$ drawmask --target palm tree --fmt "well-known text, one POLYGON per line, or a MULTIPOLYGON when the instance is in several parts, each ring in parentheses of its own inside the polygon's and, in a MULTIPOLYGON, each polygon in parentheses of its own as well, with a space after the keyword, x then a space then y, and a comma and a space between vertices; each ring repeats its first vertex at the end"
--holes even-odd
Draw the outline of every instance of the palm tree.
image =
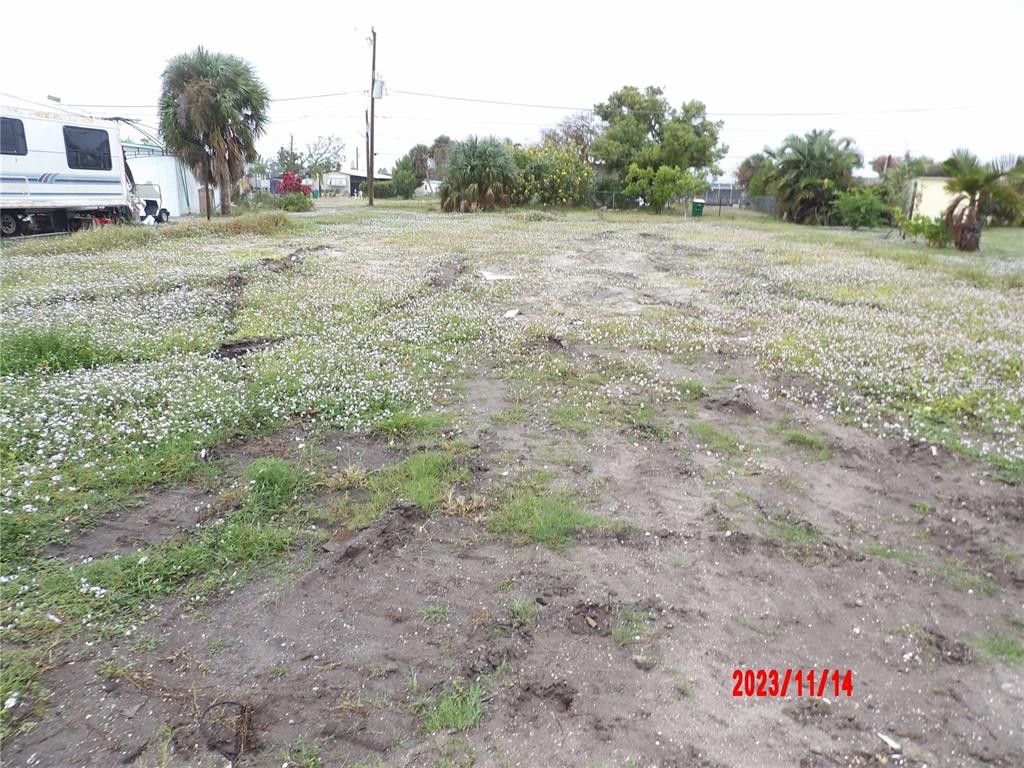
POLYGON ((246 162, 258 160, 254 141, 266 131, 270 98, 266 88, 256 75, 252 66, 239 57, 210 52, 200 47, 193 52, 176 56, 170 60, 162 75, 162 91, 159 103, 160 132, 168 148, 180 155, 204 185, 216 184, 220 191, 222 214, 230 214, 232 184, 243 178, 246 162))
POLYGON ((430 148, 423 144, 417 144, 409 151, 408 156, 411 163, 412 171, 417 175, 417 181, 424 179, 429 179, 430 148))
POLYGON ((1024 175, 1024 158, 1003 157, 983 165, 976 156, 965 149, 958 149, 943 164, 943 168, 951 178, 946 187, 950 192, 959 193, 947 209, 946 221, 958 250, 975 251, 980 249, 981 223, 977 215, 979 204, 983 198, 991 197, 997 190, 997 186, 1003 177, 1018 178, 1024 175), (965 200, 968 205, 961 207, 965 200))
POLYGON ((453 142, 447 135, 442 134, 435 139, 431 146, 429 151, 430 157, 434 162, 434 168, 441 179, 447 174, 447 166, 453 142))
POLYGON ((775 185, 778 208, 782 216, 796 223, 807 224, 827 224, 836 194, 851 186, 853 169, 862 165, 862 158, 856 150, 853 140, 848 138, 834 138, 832 130, 820 131, 814 130, 803 136, 790 135, 778 149, 765 148, 765 154, 773 164, 768 180, 775 185))
POLYGON ((442 209, 448 211, 490 210, 497 204, 504 206, 511 204, 511 195, 520 174, 506 147, 493 137, 483 138, 471 136, 464 141, 457 143, 452 147, 448 163, 448 175, 440 190, 442 209))

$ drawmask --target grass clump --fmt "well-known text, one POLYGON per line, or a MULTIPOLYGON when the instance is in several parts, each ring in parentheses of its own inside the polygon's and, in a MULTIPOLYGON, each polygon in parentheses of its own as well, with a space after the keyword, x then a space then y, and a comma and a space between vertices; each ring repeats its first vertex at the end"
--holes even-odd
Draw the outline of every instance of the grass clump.
POLYGON ((541 490, 532 486, 522 486, 511 490, 499 508, 487 521, 487 528, 491 533, 511 536, 517 544, 540 544, 554 551, 560 551, 567 545, 571 537, 583 529, 598 527, 604 523, 598 517, 584 513, 575 497, 570 492, 541 490))
POLYGON ((555 428, 573 432, 579 435, 586 435, 593 431, 596 425, 595 412, 583 406, 571 403, 554 403, 548 410, 548 419, 555 428))
POLYGON ((660 419, 656 417, 653 409, 648 404, 640 403, 634 406, 627 407, 620 416, 620 420, 629 432, 641 438, 664 440, 668 438, 669 432, 660 419))
POLYGON ((450 426, 450 421, 445 415, 433 413, 424 413, 420 414, 403 411, 399 411, 376 422, 370 431, 376 436, 403 440, 413 437, 424 437, 440 433, 450 426))
POLYGON ((460 678, 453 682, 436 703, 428 703, 420 707, 424 730, 430 733, 452 730, 461 732, 478 725, 484 714, 483 686, 479 683, 468 685, 460 678))
POLYGON ((1024 645, 1014 637, 993 633, 980 638, 976 643, 977 647, 988 656, 996 660, 1011 664, 1019 664, 1024 663, 1024 645))
POLYGON ((0 667, 0 704, 0 740, 19 731, 19 721, 25 721, 25 714, 17 705, 25 702, 30 702, 30 714, 37 716, 42 712, 45 693, 38 680, 38 670, 36 664, 40 660, 38 651, 5 647, 3 653, 3 663, 0 667), (6 706, 6 702, 13 702, 10 707, 6 706))
POLYGON ((734 456, 742 452, 743 446, 732 434, 708 422, 695 422, 690 424, 688 428, 695 438, 703 444, 707 450, 716 453, 734 456))
POLYGON ((300 471, 288 462, 275 458, 262 458, 254 461, 247 467, 244 476, 247 486, 243 507, 259 518, 272 516, 294 501, 299 493, 306 485, 306 479, 300 471))
POLYGON ((369 498, 364 502, 347 502, 351 527, 362 527, 371 523, 401 499, 414 503, 425 512, 432 513, 441 510, 443 504, 452 494, 452 490, 457 484, 469 481, 469 471, 457 464, 455 455, 447 451, 426 451, 414 454, 405 460, 381 469, 367 476, 363 484, 369 498))
POLYGON ((628 648, 642 639, 647 630, 648 618, 645 613, 634 608, 629 608, 619 613, 611 634, 612 638, 618 645, 628 648))
POLYGON ((705 396, 707 391, 703 384, 694 380, 682 380, 675 383, 675 387, 676 391, 683 400, 689 402, 696 401, 705 396))
POLYGON ((820 540, 820 533, 808 522, 794 519, 785 518, 781 519, 769 519, 762 522, 769 538, 776 541, 784 547, 798 551, 802 554, 806 552, 807 548, 820 540))
POLYGON ((0 375, 20 375, 40 369, 55 372, 94 367, 100 364, 115 361, 114 357, 97 347, 86 334, 66 330, 26 328, 6 335, 0 341, 0 375))
POLYGON ((217 234, 224 235, 274 235, 290 227, 292 222, 285 212, 277 211, 268 211, 232 217, 217 218, 208 223, 200 223, 193 225, 201 232, 205 227, 217 234))
POLYGON ((784 443, 804 449, 813 454, 816 459, 822 461, 829 459, 831 454, 828 446, 826 442, 822 437, 797 429, 788 429, 782 432, 782 436, 784 443))
POLYGON ((988 575, 977 573, 959 562, 950 560, 935 569, 936 574, 943 578, 956 589, 961 591, 979 593, 990 597, 999 593, 1000 587, 998 583, 988 575))
POLYGON ((436 623, 444 622, 453 612, 451 608, 447 606, 436 604, 425 605, 421 612, 421 614, 425 620, 436 623))
POLYGON ((510 604, 507 610, 508 619, 514 627, 526 631, 530 630, 536 622, 539 614, 539 609, 535 602, 527 599, 517 599, 510 604))

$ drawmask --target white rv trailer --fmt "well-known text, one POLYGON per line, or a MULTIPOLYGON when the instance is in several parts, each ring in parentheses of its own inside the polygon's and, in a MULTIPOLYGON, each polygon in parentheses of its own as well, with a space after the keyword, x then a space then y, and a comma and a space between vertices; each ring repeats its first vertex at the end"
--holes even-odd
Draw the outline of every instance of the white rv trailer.
POLYGON ((0 106, 0 231, 4 237, 30 232, 61 231, 91 225, 96 217, 118 220, 131 217, 131 186, 127 178, 118 127, 112 122, 66 112, 36 111, 0 106))

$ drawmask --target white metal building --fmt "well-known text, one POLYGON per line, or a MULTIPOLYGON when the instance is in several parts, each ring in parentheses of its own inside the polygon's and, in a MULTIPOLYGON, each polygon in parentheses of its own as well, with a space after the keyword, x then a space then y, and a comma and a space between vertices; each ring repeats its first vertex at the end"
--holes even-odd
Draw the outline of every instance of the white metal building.
MULTIPOLYGON (((177 157, 161 146, 125 140, 122 144, 128 165, 132 172, 136 184, 151 183, 159 185, 163 200, 163 207, 167 209, 173 217, 203 212, 201 197, 205 193, 201 188, 191 170, 177 157)), ((219 205, 219 194, 214 187, 212 194, 214 205, 219 205)))

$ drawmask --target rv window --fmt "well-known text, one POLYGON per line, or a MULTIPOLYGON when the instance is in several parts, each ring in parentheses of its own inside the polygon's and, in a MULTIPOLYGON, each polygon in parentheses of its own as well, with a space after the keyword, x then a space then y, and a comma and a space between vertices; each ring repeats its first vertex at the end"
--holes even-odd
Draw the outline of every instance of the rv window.
POLYGON ((23 123, 20 119, 8 118, 0 118, 0 154, 9 155, 27 155, 27 149, 23 123))
POLYGON ((68 126, 64 126, 63 129, 68 167, 72 169, 97 170, 112 170, 112 161, 108 134, 105 130, 68 126))

